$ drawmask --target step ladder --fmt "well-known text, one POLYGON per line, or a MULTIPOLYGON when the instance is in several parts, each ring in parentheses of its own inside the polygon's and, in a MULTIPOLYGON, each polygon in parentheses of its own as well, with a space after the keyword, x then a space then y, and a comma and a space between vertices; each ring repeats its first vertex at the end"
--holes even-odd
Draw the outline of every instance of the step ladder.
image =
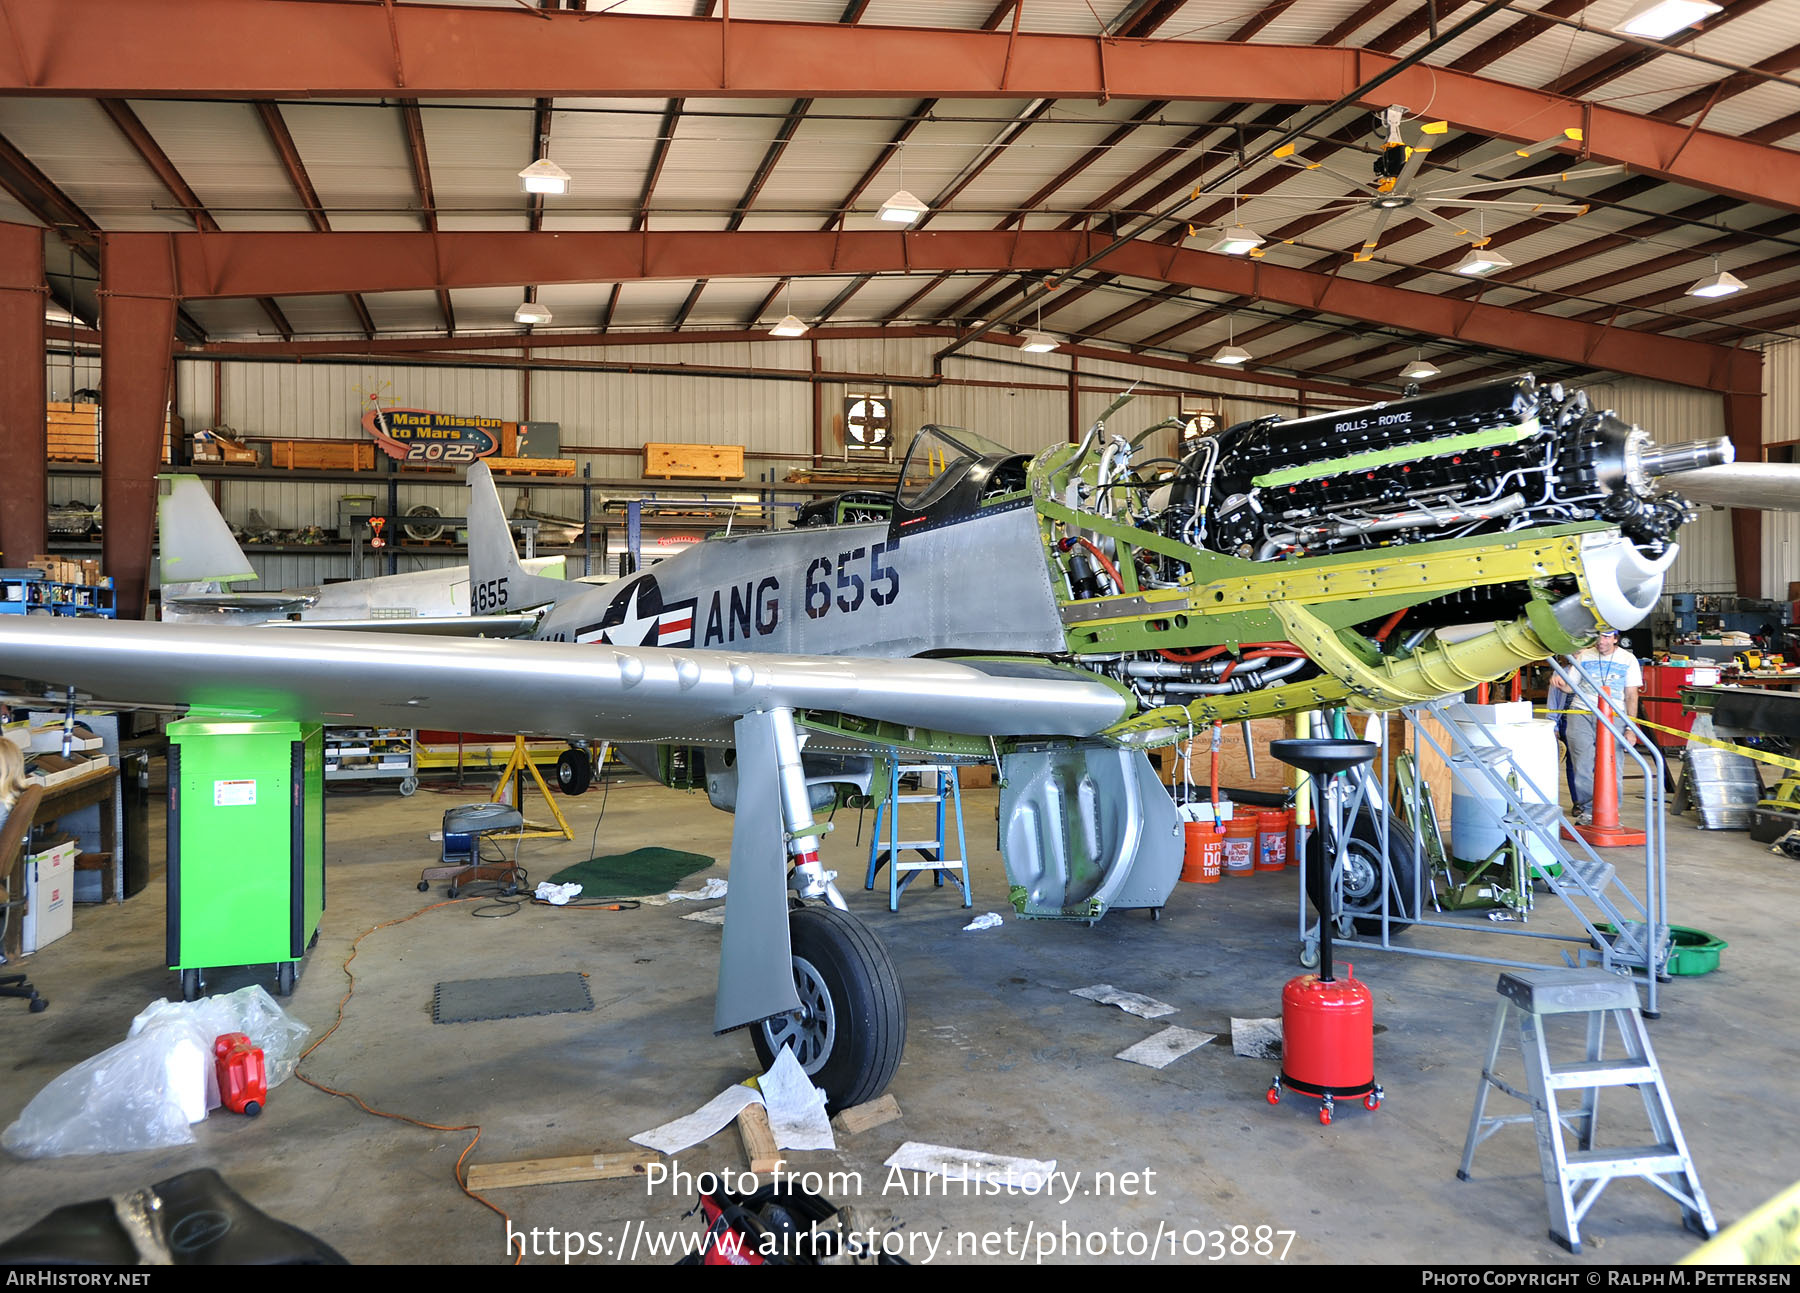
POLYGON ((1579 1224, 1607 1185, 1619 1178, 1641 1177, 1678 1201, 1687 1228, 1709 1238, 1718 1230, 1688 1151, 1640 1012, 1637 991, 1631 980, 1596 969, 1503 972, 1497 986, 1501 999, 1457 1177, 1469 1181, 1476 1146, 1503 1126, 1528 1121, 1534 1123, 1550 1219, 1549 1236, 1575 1254, 1580 1252, 1579 1224), (1596 1147, 1599 1090, 1617 1086, 1636 1086, 1644 1102, 1655 1144, 1606 1150, 1596 1147), (1543 1023, 1548 1016, 1586 1015, 1586 1055, 1583 1061, 1553 1066, 1543 1023), (1517 1012, 1520 1052, 1530 1088, 1524 1093, 1497 1076, 1496 1065, 1512 1012, 1517 1012), (1484 1114, 1490 1086, 1530 1105, 1530 1113, 1489 1117, 1484 1114), (1603 1054, 1609 1016, 1623 1044, 1624 1056, 1611 1060, 1603 1054), (1564 1090, 1581 1093, 1577 1108, 1561 1109, 1557 1099, 1564 1090), (1574 1151, 1564 1145, 1564 1129, 1577 1138, 1574 1151))
POLYGON ((964 909, 973 906, 966 866, 966 843, 957 766, 953 764, 902 764, 890 754, 886 788, 877 804, 865 888, 872 891, 881 868, 887 866, 890 911, 897 911, 900 896, 921 871, 934 872, 934 887, 941 887, 947 874, 960 883, 964 909), (900 839, 900 806, 906 804, 932 804, 935 808, 935 833, 931 838, 900 839), (952 811, 958 843, 957 857, 946 856, 946 830, 952 811), (901 793, 901 777, 915 774, 921 779, 919 793, 901 793), (902 852, 913 851, 920 860, 903 860, 902 852))

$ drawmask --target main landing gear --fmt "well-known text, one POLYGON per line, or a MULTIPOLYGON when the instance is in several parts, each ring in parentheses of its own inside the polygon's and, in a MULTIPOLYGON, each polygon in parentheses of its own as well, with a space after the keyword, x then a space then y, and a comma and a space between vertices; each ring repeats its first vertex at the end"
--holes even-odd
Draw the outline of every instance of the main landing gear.
POLYGON ((786 1045, 826 1097, 830 1113, 863 1103, 881 1093, 896 1072, 905 1046, 906 1018, 904 997, 896 970, 884 948, 859 920, 830 906, 799 906, 791 912, 789 923, 794 978, 801 1009, 763 1021, 752 1028, 752 1042, 765 1069, 786 1045))

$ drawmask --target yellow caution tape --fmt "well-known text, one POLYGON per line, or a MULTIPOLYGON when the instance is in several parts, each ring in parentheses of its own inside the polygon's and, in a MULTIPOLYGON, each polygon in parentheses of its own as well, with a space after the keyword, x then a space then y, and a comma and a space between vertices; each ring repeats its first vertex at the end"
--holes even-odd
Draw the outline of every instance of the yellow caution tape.
MULTIPOLYGON (((1800 773, 1800 758, 1785 756, 1708 737, 1698 735, 1641 718, 1633 720, 1637 726, 1651 729, 1724 751, 1800 773)), ((1538 711, 1549 715, 1593 715, 1591 710, 1555 710, 1545 709, 1538 711)))
POLYGON ((1683 737, 1687 740, 1794 771, 1800 772, 1800 759, 1781 755, 1686 732, 1638 718, 1638 725, 1673 735, 1683 737))
POLYGON ((1800 1183, 1778 1195, 1706 1243, 1679 1260, 1681 1265, 1772 1265, 1791 1266, 1800 1262, 1800 1183))

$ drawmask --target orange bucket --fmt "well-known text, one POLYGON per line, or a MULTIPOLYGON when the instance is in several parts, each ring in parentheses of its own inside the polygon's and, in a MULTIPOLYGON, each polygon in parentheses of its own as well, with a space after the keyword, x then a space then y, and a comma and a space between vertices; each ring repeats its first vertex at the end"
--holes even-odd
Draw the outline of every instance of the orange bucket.
POLYGON ((1280 872, 1287 866, 1292 813, 1288 810, 1274 811, 1263 811, 1256 814, 1258 835, 1254 869, 1259 872, 1280 872))
POLYGON ((1223 860, 1224 836, 1217 831, 1214 824, 1209 822, 1184 822, 1185 844, 1184 864, 1181 875, 1182 881, 1194 883, 1217 883, 1221 878, 1223 860))
POLYGON ((1229 823, 1224 837, 1224 871, 1228 876, 1241 877, 1254 874, 1258 831, 1258 815, 1253 812, 1240 812, 1229 823))

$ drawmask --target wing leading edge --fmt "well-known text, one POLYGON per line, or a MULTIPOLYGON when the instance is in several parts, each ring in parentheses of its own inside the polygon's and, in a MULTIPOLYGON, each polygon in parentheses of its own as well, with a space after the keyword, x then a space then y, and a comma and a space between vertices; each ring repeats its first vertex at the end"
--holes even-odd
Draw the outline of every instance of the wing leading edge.
POLYGON ((1046 665, 981 666, 949 660, 806 656, 527 641, 461 640, 272 628, 249 633, 206 625, 0 616, 0 679, 17 690, 74 688, 86 697, 113 704, 184 705, 217 712, 308 721, 650 741, 700 739, 724 734, 744 714, 780 707, 841 713, 910 726, 980 736, 1027 735, 1082 737, 1100 733, 1125 716, 1130 702, 1106 682, 1046 665))

